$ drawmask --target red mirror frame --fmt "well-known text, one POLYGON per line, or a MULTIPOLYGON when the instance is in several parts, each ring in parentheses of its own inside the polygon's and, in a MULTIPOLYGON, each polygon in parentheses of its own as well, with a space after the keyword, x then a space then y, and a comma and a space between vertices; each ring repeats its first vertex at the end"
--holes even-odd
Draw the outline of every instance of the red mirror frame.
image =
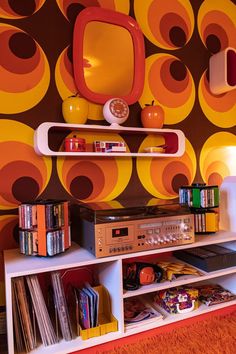
POLYGON ((139 26, 133 18, 127 15, 111 10, 95 7, 88 7, 80 12, 77 17, 75 23, 73 37, 73 60, 74 80, 80 95, 92 102, 103 104, 108 100, 115 97, 114 95, 98 93, 90 90, 86 83, 84 75, 83 45, 85 28, 88 23, 92 21, 98 21, 123 27, 128 30, 132 38, 134 54, 134 67, 132 88, 129 94, 118 96, 130 104, 136 103, 140 97, 143 90, 145 71, 145 51, 143 35, 139 26))

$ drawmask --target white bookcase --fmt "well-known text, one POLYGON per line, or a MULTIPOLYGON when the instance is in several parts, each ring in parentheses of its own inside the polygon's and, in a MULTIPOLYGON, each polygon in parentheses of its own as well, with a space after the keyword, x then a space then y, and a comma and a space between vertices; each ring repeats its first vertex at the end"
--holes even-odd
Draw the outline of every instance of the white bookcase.
POLYGON ((112 157, 178 157, 183 155, 185 150, 185 138, 184 134, 181 130, 165 129, 142 128, 130 127, 125 127, 117 125, 104 126, 98 125, 72 124, 62 123, 43 122, 35 131, 34 140, 34 147, 37 154, 48 156, 69 156, 73 157, 80 156, 89 157, 93 156, 112 157), (88 151, 82 152, 77 152, 55 151, 50 148, 50 140, 49 133, 50 129, 54 137, 57 132, 73 131, 82 134, 88 132, 95 134, 102 134, 107 136, 107 140, 109 140, 109 134, 131 135, 142 136, 153 135, 160 138, 164 138, 165 143, 168 146, 165 153, 149 153, 133 151, 129 152, 117 152, 109 153, 88 151))
POLYGON ((146 324, 141 323, 140 326, 132 329, 126 330, 124 325, 123 302, 125 298, 141 295, 147 295, 162 289, 166 289, 171 287, 200 282, 206 282, 212 279, 217 283, 236 293, 236 267, 232 267, 219 270, 212 272, 206 272, 200 271, 205 274, 198 276, 186 276, 171 282, 169 281, 143 286, 134 291, 127 291, 123 290, 122 277, 122 264, 125 259, 154 255, 158 255, 175 250, 191 248, 212 244, 222 244, 226 247, 231 249, 236 250, 236 233, 222 231, 212 235, 197 235, 194 243, 185 245, 170 247, 143 252, 134 253, 97 259, 91 253, 75 244, 63 254, 51 258, 43 257, 31 257, 20 254, 18 249, 4 251, 7 317, 8 349, 9 354, 14 354, 13 316, 12 305, 12 281, 15 277, 33 274, 39 274, 56 270, 65 270, 87 266, 92 266, 98 277, 100 284, 103 284, 109 291, 111 300, 112 312, 118 321, 118 331, 92 338, 87 340, 82 340, 80 336, 70 341, 62 340, 57 344, 46 347, 41 344, 34 350, 30 353, 52 353, 63 354, 84 349, 137 333, 176 322, 192 317, 236 304, 236 300, 231 301, 208 307, 201 304, 198 309, 184 314, 170 315, 165 312, 164 320, 146 324))

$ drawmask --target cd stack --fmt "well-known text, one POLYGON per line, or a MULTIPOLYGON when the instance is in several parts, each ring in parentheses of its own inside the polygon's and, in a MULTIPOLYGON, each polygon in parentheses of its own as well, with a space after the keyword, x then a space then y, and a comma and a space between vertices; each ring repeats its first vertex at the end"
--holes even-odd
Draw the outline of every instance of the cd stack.
POLYGON ((196 183, 189 186, 184 186, 180 187, 179 192, 179 200, 180 204, 186 204, 190 207, 192 212, 194 215, 194 219, 195 233, 213 233, 219 230, 219 222, 218 213, 217 209, 219 205, 219 190, 218 186, 208 186, 204 183, 196 183))
POLYGON ((20 249, 21 253, 27 255, 52 256, 65 251, 71 245, 68 203, 67 201, 47 200, 43 201, 39 200, 32 203, 24 203, 19 206, 19 235, 20 249))

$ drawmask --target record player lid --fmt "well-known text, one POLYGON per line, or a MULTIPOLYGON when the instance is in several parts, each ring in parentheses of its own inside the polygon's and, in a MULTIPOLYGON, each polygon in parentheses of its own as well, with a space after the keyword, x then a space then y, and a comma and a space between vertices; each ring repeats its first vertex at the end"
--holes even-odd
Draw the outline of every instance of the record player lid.
POLYGON ((88 203, 84 203, 82 202, 78 204, 81 206, 87 208, 94 211, 110 211, 114 210, 114 212, 118 210, 119 209, 130 209, 151 208, 161 206, 169 206, 178 204, 179 206, 179 200, 178 198, 170 200, 167 200, 155 198, 135 197, 132 198, 120 200, 115 200, 100 202, 88 203))
POLYGON ((114 200, 106 202, 88 203, 81 203, 78 205, 82 208, 80 216, 96 223, 106 222, 110 222, 126 220, 141 219, 149 217, 162 216, 172 213, 174 214, 178 213, 182 208, 182 211, 184 207, 180 205, 178 199, 169 200, 165 200, 154 198, 149 199, 145 198, 130 198, 126 200, 114 200))

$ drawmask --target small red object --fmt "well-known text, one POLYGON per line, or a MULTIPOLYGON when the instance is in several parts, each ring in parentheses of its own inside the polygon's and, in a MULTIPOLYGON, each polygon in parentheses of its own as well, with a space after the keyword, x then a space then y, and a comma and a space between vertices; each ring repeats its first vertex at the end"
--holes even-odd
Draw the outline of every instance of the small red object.
POLYGON ((68 152, 85 152, 85 139, 81 138, 76 138, 78 137, 74 136, 71 138, 65 138, 65 151, 68 152))

